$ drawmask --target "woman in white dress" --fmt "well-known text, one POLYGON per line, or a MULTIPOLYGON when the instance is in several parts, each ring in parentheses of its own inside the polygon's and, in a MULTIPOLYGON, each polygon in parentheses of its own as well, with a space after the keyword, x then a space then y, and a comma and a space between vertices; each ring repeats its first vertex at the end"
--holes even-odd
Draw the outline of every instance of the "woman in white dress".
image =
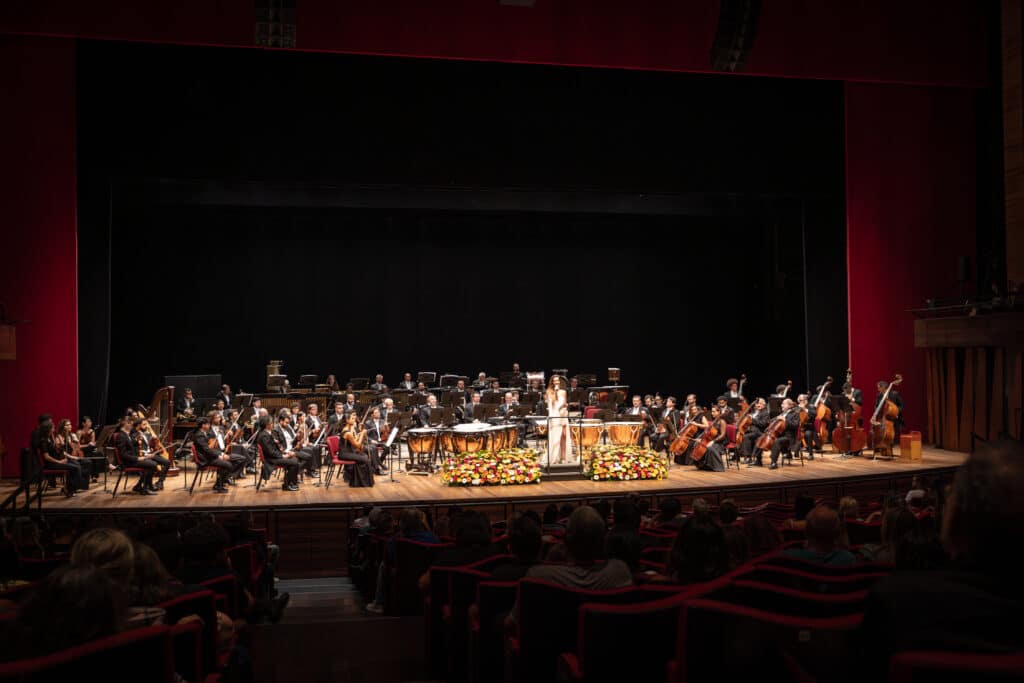
POLYGON ((568 405, 566 385, 563 379, 557 375, 552 375, 546 393, 547 410, 549 418, 548 435, 548 443, 549 463, 565 463, 567 454, 570 454, 568 427, 568 405))

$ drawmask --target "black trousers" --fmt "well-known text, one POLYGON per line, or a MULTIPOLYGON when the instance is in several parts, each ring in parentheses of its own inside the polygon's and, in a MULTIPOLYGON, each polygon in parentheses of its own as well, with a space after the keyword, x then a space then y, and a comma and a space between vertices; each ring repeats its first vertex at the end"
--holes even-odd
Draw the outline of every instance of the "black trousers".
POLYGON ((215 486, 219 488, 223 486, 229 474, 233 472, 236 468, 236 464, 229 459, 217 458, 205 464, 206 467, 212 467, 217 468, 217 476, 215 486))
POLYGON ((739 456, 747 458, 753 456, 756 449, 756 443, 762 434, 761 430, 754 428, 748 428, 744 433, 743 438, 738 448, 739 456))
POLYGON ((89 475, 83 471, 83 466, 81 461, 72 458, 68 458, 60 463, 55 463, 48 460, 45 465, 46 469, 62 470, 65 471, 66 486, 68 494, 78 490, 86 490, 89 486, 89 475))
POLYGON ((283 466, 285 469, 285 477, 284 486, 298 485, 298 472, 302 464, 296 456, 295 458, 285 458, 271 459, 266 462, 274 466, 283 466))
POLYGON ((306 472, 311 473, 319 468, 321 464, 321 451, 320 447, 306 446, 294 451, 297 458, 301 461, 306 472))
POLYGON ((143 470, 140 476, 140 480, 133 489, 137 490, 143 487, 147 487, 152 486, 152 480, 157 468, 157 464, 152 458, 138 458, 126 455, 123 459, 124 467, 139 468, 143 470))
MULTIPOLYGON (((772 447, 770 455, 771 463, 776 464, 779 458, 780 453, 783 452, 788 455, 793 451, 794 446, 799 447, 799 443, 794 440, 787 436, 779 436, 775 441, 772 447)), ((760 461, 760 456, 757 457, 760 461)))
MULTIPOLYGON (((803 436, 803 443, 807 443, 806 447, 807 451, 813 455, 813 450, 822 450, 822 444, 818 434, 815 430, 813 424, 808 423, 804 425, 803 436)), ((803 446, 802 443, 797 442, 795 451, 799 452, 803 446)))
POLYGON ((158 484, 163 484, 171 463, 168 459, 160 455, 152 455, 147 459, 154 462, 161 467, 158 473, 158 484))

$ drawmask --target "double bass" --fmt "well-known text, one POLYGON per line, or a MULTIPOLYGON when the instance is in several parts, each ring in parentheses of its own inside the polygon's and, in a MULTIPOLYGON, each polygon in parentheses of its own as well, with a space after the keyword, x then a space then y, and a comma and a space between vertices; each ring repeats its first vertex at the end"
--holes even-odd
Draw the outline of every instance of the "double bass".
POLYGON ((869 447, 877 453, 880 450, 888 450, 892 448, 895 437, 895 421, 899 418, 900 412, 898 406, 888 398, 892 388, 902 382, 901 374, 896 374, 894 379, 889 383, 870 420, 869 447))
POLYGON ((831 410, 827 404, 828 400, 828 395, 827 391, 834 379, 830 375, 823 384, 812 406, 815 410, 814 427, 821 445, 825 444, 828 438, 828 424, 831 420, 832 414, 831 410))
POLYGON ((861 427, 862 407, 853 401, 852 382, 852 370, 848 369, 846 373, 846 385, 851 386, 851 394, 845 395, 850 405, 850 410, 837 411, 837 425, 832 434, 832 442, 835 449, 840 452, 845 453, 858 452, 866 447, 867 435, 861 427))
POLYGON ((743 393, 743 389, 746 379, 746 374, 741 374, 740 380, 738 386, 737 393, 739 394, 740 404, 739 406, 742 413, 746 413, 749 409, 749 404, 746 400, 743 393))

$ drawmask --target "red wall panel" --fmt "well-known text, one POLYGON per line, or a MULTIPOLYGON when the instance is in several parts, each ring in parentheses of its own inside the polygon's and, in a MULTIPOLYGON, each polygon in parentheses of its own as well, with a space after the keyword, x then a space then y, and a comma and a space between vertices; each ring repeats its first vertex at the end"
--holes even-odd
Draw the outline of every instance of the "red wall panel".
POLYGON ((901 372, 905 381, 899 389, 906 402, 905 417, 909 429, 925 428, 925 351, 913 348, 913 318, 908 309, 922 307, 926 298, 956 295, 958 256, 975 256, 976 196, 975 92, 967 89, 860 84, 846 84, 847 211, 847 239, 850 361, 856 385, 863 389, 873 408, 874 382, 901 372))
POLYGON ((17 328, 18 357, 16 361, 0 361, 0 429, 8 451, 3 468, 4 477, 18 475, 18 450, 26 444, 40 412, 76 419, 78 408, 76 186, 75 145, 75 40, 0 36, 0 92, 5 96, 0 112, 0 204, 3 208, 0 271, 0 300, 6 304, 9 317, 32 321, 17 328))

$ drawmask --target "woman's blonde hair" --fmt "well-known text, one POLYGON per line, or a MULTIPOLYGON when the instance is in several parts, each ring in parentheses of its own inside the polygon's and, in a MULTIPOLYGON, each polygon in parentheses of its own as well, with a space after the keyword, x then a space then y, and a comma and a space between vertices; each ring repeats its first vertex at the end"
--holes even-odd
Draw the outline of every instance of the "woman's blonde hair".
POLYGON ((71 564, 80 567, 93 566, 104 571, 116 582, 125 585, 131 580, 135 560, 133 543, 126 534, 116 529, 100 528, 86 532, 76 541, 71 550, 71 564))

